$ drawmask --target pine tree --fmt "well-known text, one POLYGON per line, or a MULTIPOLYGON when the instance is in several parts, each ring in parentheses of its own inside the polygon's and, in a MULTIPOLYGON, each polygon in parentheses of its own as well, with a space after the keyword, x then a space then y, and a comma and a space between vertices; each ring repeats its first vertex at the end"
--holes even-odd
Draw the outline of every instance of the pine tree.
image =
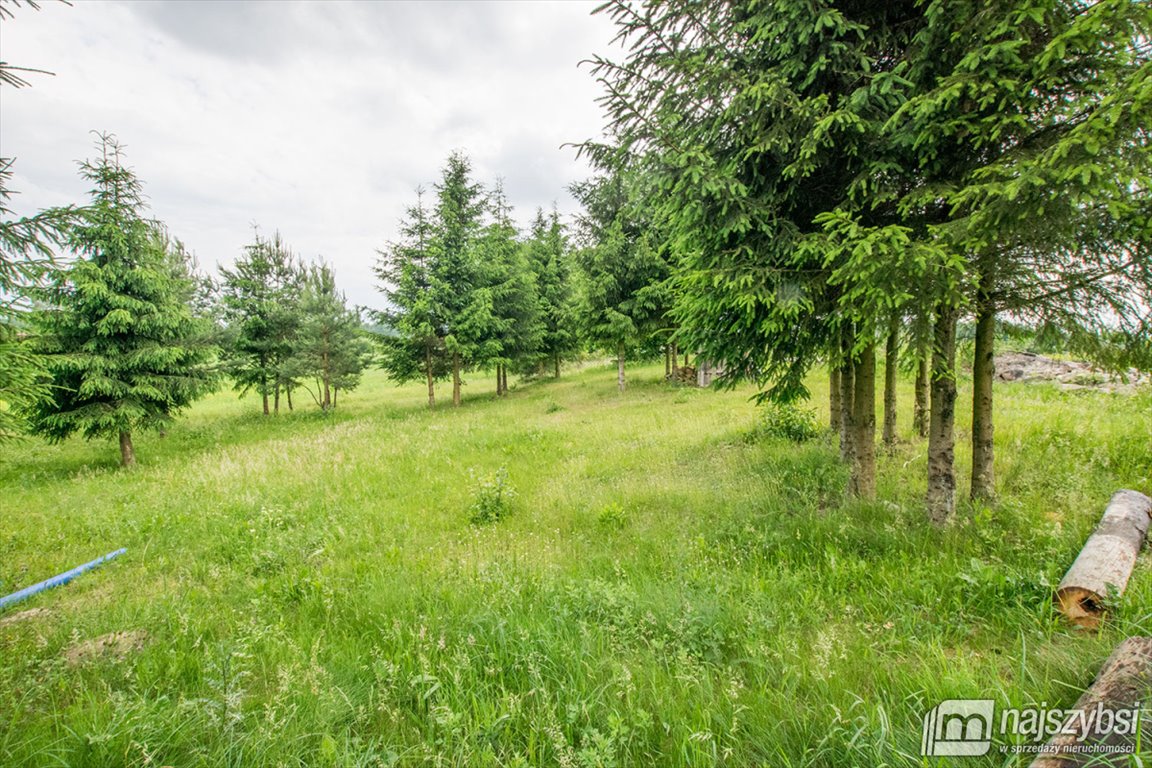
POLYGON ((994 495, 992 392, 996 316, 1002 312, 1068 329, 1080 350, 1105 364, 1124 365, 1145 348, 1152 335, 1145 298, 1152 293, 1152 268, 1146 252, 1152 165, 1147 127, 1152 98, 1152 59, 1147 42, 1152 30, 1152 12, 1145 3, 1054 1, 1034 4, 1005 3, 990 7, 974 2, 955 3, 945 12, 928 14, 928 25, 908 54, 911 96, 892 121, 891 140, 907 180, 902 207, 907 213, 936 208, 928 233, 965 257, 969 274, 965 309, 970 308, 976 323, 974 376, 971 496, 990 500, 994 495))
POLYGON ((296 382, 285 372, 285 364, 293 355, 299 320, 298 304, 302 278, 302 268, 277 231, 270 240, 257 235, 231 269, 221 268, 222 283, 221 294, 222 313, 228 328, 227 342, 224 351, 225 365, 241 394, 252 390, 261 396, 264 415, 279 411, 279 396, 283 389, 290 393, 296 382))
POLYGON ((384 350, 382 365, 397 384, 420 378, 426 381, 429 408, 435 405, 435 382, 448 376, 451 371, 444 343, 445 331, 441 313, 434 299, 438 292, 432 291, 431 251, 432 221, 423 203, 423 190, 417 190, 417 203, 408 210, 406 219, 401 223, 401 239, 380 252, 375 271, 390 307, 379 314, 379 319, 388 331, 382 340, 384 350))
POLYGON ((287 373, 310 393, 318 406, 325 412, 336 406, 338 392, 355 390, 369 357, 369 343, 362 333, 360 313, 348 307, 344 295, 337 291, 334 273, 327 264, 321 263, 307 268, 299 303, 299 326, 293 352, 284 367, 287 373))
POLYGON ((471 178, 471 164, 463 153, 455 152, 450 155, 439 182, 436 186, 437 200, 434 210, 429 248, 429 269, 431 301, 435 315, 440 319, 445 352, 448 357, 453 383, 453 404, 459 407, 461 400, 462 372, 491 355, 484 343, 490 337, 493 324, 492 292, 486 282, 477 246, 483 211, 482 189, 471 178))
POLYGON ((625 360, 627 355, 642 345, 658 330, 664 313, 669 266, 662 251, 663 246, 650 223, 641 212, 643 207, 635 193, 638 187, 636 178, 625 173, 617 173, 574 185, 571 191, 586 209, 579 219, 583 247, 577 251, 577 261, 582 273, 581 312, 585 334, 591 343, 616 354, 618 389, 625 390, 625 360))
POLYGON ((485 283, 491 288, 492 320, 489 335, 480 346, 479 355, 495 365, 498 396, 508 392, 507 373, 509 365, 521 364, 538 358, 544 331, 536 278, 530 266, 525 250, 517 239, 518 232, 511 218, 511 209, 507 203, 502 186, 498 183, 488 196, 489 222, 481 234, 478 247, 485 283))
POLYGON ((23 434, 28 430, 27 416, 33 405, 49 395, 49 381, 41 357, 37 355, 29 338, 27 293, 54 264, 54 249, 66 243, 68 229, 81 219, 82 212, 74 208, 50 209, 32 216, 15 219, 7 218, 13 213, 7 205, 12 193, 7 186, 12 176, 10 159, 0 158, 0 441, 8 441, 23 434))
POLYGON ((33 406, 34 430, 54 441, 80 431, 86 438, 118 436, 123 466, 136 463, 132 435, 140 429, 165 427, 179 411, 210 389, 214 382, 208 367, 212 352, 207 325, 193 315, 190 306, 196 288, 188 278, 190 267, 171 249, 160 225, 146 218, 139 180, 122 162, 121 148, 112 136, 100 136, 101 158, 81 164, 81 175, 93 184, 90 209, 84 221, 70 229, 69 245, 78 254, 74 263, 49 270, 47 288, 36 293, 48 306, 34 314, 38 346, 52 380, 51 395, 33 406))
POLYGON ((547 218, 538 207, 526 245, 528 260, 535 277, 542 325, 542 334, 539 352, 540 361, 551 368, 554 376, 559 378, 561 361, 578 349, 576 305, 569 251, 563 227, 555 207, 547 218))

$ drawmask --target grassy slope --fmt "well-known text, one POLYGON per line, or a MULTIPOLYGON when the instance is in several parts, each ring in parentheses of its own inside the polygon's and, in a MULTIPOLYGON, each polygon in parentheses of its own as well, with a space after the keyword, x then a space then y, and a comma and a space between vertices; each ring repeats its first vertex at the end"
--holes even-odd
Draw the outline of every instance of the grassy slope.
MULTIPOLYGON (((879 504, 843 500, 843 474, 830 439, 801 445, 747 437, 756 417, 746 391, 718 393, 666 387, 654 367, 633 375, 629 392, 617 396, 611 370, 593 368, 560 380, 517 388, 505 402, 490 398, 491 380, 473 379, 464 409, 425 411, 419 386, 396 388, 374 375, 327 420, 312 412, 262 419, 255 403, 223 392, 200 404, 166 436, 138 439, 139 471, 117 472, 109 443, 18 444, 0 452, 0 591, 8 592, 125 545, 126 557, 21 606, 50 612, 0 625, 0 762, 7 766, 506 765, 919 766, 920 715, 941 699, 973 697, 1068 706, 1119 637, 1152 633, 1152 568, 1142 562, 1116 619, 1100 636, 1080 635, 1053 618, 1049 594, 1117 487, 1152 491, 1152 398, 1060 393, 1044 386, 1000 386, 997 430, 1003 501, 993 509, 964 509, 956 526, 940 533, 921 521, 924 444, 909 439, 881 463, 879 504), (483 528, 468 523, 474 480, 505 466, 518 493, 513 516, 483 528), (68 662, 68 651, 109 632, 145 630, 143 649, 68 662)), ((911 391, 904 385, 901 420, 907 438, 911 391)), ((966 766, 1005 764, 1002 757, 958 761, 966 766)))

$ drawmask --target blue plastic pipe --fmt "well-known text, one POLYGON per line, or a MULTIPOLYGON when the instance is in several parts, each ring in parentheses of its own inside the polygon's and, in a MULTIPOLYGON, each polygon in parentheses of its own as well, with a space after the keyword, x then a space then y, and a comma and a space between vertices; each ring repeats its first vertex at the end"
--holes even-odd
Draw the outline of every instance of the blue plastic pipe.
POLYGON ((126 552, 125 547, 117 550, 51 578, 8 595, 0 599, 0 610, 23 600, 47 589, 68 583, 76 577, 126 552))

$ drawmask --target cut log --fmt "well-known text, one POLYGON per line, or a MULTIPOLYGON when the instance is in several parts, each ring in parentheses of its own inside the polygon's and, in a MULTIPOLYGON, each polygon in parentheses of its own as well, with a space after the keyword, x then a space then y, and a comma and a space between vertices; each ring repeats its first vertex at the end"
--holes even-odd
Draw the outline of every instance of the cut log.
POLYGON ((1137 491, 1121 490, 1114 494, 1107 507, 1101 521, 1060 583, 1054 598, 1060 610, 1076 625, 1090 629, 1097 628, 1105 613, 1109 596, 1122 594, 1126 586, 1152 521, 1152 499, 1137 491))
POLYGON ((1063 723, 1061 730, 1046 743, 1043 753, 1032 763, 1030 768, 1076 768, 1091 766, 1129 766, 1139 744, 1142 755, 1152 739, 1152 721, 1139 715, 1140 705, 1152 696, 1152 637, 1131 637, 1120 643, 1102 667, 1092 684, 1079 699, 1063 723))

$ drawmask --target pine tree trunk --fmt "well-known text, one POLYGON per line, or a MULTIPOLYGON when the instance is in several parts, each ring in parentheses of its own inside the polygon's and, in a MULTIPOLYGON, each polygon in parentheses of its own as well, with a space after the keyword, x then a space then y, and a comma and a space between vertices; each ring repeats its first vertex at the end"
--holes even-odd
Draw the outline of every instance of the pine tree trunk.
POLYGON ((672 367, 671 356, 671 349, 670 345, 666 345, 664 349, 665 367, 665 380, 668 381, 671 379, 671 371, 672 367))
POLYGON ((929 518, 936 524, 944 524, 951 518, 955 510, 954 437, 955 402, 956 398, 955 359, 956 310, 949 308, 940 310, 935 322, 932 359, 927 492, 926 499, 929 518))
POLYGON ((883 441, 886 446, 893 446, 896 441, 897 399, 896 391, 898 367, 898 333, 899 329, 898 320, 894 318, 890 325, 885 348, 885 372, 883 402, 884 406, 883 429, 883 441))
POLYGON ((458 408, 461 404, 461 361, 458 353, 454 353, 453 358, 453 405, 458 408))
POLYGON ((293 411, 292 388, 290 387, 286 387, 286 392, 288 409, 291 413, 293 411))
POLYGON ((619 392, 624 392, 626 387, 625 374, 625 354, 623 345, 619 345, 618 348, 617 364, 618 372, 618 376, 617 380, 619 392))
POLYGON ((841 423, 841 392, 840 371, 839 367, 830 364, 829 371, 829 410, 830 418, 829 425, 831 430, 838 430, 841 423))
POLYGON ((689 354, 686 350, 684 357, 684 367, 688 367, 689 365, 689 354))
POLYGON ((874 345, 870 344, 861 352, 853 374, 853 436, 852 491, 856 496, 866 499, 874 499, 876 494, 876 469, 875 446, 876 418, 875 386, 876 360, 874 345))
POLYGON ((276 383, 274 390, 274 412, 277 416, 279 414, 280 394, 280 384, 276 383))
POLYGON ((560 370, 561 362, 559 353, 553 356, 553 361, 554 371, 553 369, 554 378, 560 378, 560 370))
POLYGON ((990 500, 995 496, 993 415, 993 384, 995 371, 994 360, 995 308, 989 295, 991 278, 982 277, 977 308, 977 320, 975 334, 975 353, 973 370, 972 457, 971 498, 990 500))
POLYGON ((431 350, 431 346, 426 346, 426 352, 425 367, 428 396, 428 407, 433 408, 435 404, 434 382, 431 350))
POLYGON ((913 427, 916 432, 921 438, 928 437, 930 388, 929 367, 929 353, 927 347, 920 349, 915 385, 915 395, 913 427))
POLYGON ((266 388, 262 392, 262 397, 263 415, 267 416, 270 415, 269 399, 266 388))
POLYGON ((339 388, 337 387, 333 387, 332 394, 332 406, 333 408, 337 407, 337 404, 339 388))
POLYGON ((850 357, 852 345, 850 332, 845 330, 842 339, 842 348, 843 362, 840 371, 840 405, 841 409, 840 418, 840 453, 842 461, 850 465, 853 461, 853 448, 854 434, 853 419, 854 379, 854 367, 850 357))
POLYGON ((135 466, 136 460, 130 431, 120 431, 119 436, 119 441, 121 456, 121 466, 127 468, 135 466))
POLYGON ((503 387, 504 393, 506 396, 509 390, 507 371, 507 363, 503 367, 503 387))
POLYGON ((330 372, 329 360, 327 351, 325 351, 322 357, 323 389, 323 401, 322 410, 326 412, 330 409, 331 405, 330 380, 331 379, 330 372))

